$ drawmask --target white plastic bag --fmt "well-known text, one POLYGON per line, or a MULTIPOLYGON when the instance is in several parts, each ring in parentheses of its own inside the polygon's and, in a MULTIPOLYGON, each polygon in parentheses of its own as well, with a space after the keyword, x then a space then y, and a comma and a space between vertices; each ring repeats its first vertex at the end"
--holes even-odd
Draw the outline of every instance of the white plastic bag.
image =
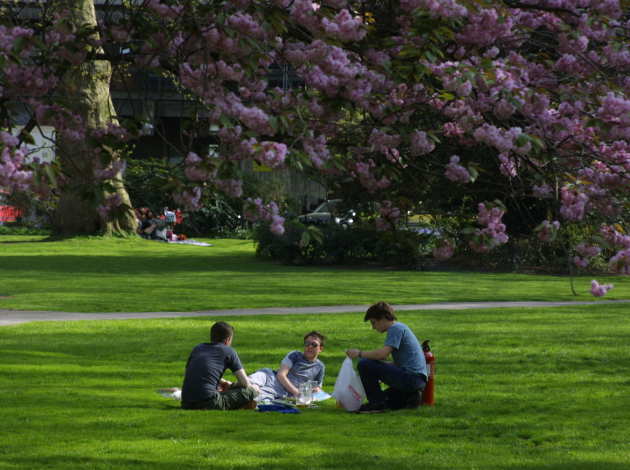
POLYGON ((355 411, 360 407, 364 400, 366 395, 360 378, 353 368, 352 359, 346 357, 343 363, 335 383, 333 395, 343 408, 349 411, 355 411))

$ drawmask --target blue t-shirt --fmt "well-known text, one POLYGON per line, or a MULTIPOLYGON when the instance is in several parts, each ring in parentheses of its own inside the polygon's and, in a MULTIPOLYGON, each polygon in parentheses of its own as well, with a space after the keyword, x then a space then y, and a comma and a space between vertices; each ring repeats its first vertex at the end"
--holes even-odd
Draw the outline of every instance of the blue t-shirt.
POLYGON ((413 374, 423 374, 428 377, 425 358, 420 344, 415 335, 407 325, 396 321, 387 331, 387 335, 385 341, 385 346, 389 346, 393 348, 391 353, 394 360, 394 364, 401 368, 406 372, 413 374))

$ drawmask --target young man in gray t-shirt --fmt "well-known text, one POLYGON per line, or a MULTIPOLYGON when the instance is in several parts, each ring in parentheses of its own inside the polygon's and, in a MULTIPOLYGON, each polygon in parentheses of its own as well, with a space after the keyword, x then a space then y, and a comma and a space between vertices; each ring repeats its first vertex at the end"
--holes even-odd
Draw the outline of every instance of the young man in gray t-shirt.
POLYGON ((384 346, 378 349, 367 351, 356 349, 349 349, 345 352, 349 358, 361 358, 358 365, 358 370, 369 402, 359 408, 358 413, 370 413, 381 412, 387 409, 396 409, 406 407, 418 407, 421 402, 421 394, 427 382, 427 368, 425 358, 419 342, 414 334, 408 326, 397 321, 393 308, 385 302, 380 302, 371 306, 365 314, 364 321, 370 321, 372 328, 381 333, 387 333, 384 346), (390 387, 385 391, 381 391, 381 381, 390 387), (394 363, 383 362, 391 354, 394 363))
POLYGON ((304 335, 304 352, 295 350, 288 353, 281 362, 280 367, 276 372, 269 368, 260 369, 249 376, 250 382, 258 388, 259 394, 256 400, 283 398, 289 396, 297 397, 299 393, 299 386, 308 381, 316 382, 315 392, 320 390, 324 379, 325 367, 318 357, 324 347, 325 337, 317 331, 313 331, 304 335))

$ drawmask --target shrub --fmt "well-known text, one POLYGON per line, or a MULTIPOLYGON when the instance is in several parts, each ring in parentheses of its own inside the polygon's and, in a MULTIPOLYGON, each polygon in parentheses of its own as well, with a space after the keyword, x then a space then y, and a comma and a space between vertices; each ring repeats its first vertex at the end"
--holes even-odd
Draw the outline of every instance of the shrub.
POLYGON ((257 255, 277 260, 289 264, 341 264, 374 263, 395 266, 414 267, 418 265, 427 242, 428 236, 411 231, 400 230, 392 232, 381 232, 369 227, 361 226, 345 228, 335 225, 330 225, 321 227, 307 226, 295 220, 285 223, 285 233, 281 236, 274 235, 265 224, 257 226, 254 232, 254 239, 257 245, 257 255))
POLYGON ((14 224, 8 224, 4 225, 0 225, 0 235, 43 235, 45 236, 50 235, 50 231, 45 229, 27 226, 14 224))

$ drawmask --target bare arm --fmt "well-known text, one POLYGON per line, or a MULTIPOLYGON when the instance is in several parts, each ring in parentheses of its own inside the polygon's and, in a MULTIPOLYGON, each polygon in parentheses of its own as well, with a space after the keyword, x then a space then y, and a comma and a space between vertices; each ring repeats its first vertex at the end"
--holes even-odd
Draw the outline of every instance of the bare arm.
POLYGON ((252 386, 250 384, 244 368, 242 368, 237 371, 234 374, 237 380, 238 385, 244 387, 248 387, 252 386))
POLYGON ((277 379, 288 392, 292 395, 296 397, 299 395, 299 391, 289 380, 287 375, 290 369, 287 365, 281 365, 276 375, 277 379))
POLYGON ((394 349, 390 346, 383 346, 382 348, 373 350, 366 351, 362 351, 358 349, 348 349, 346 352, 347 356, 353 359, 359 357, 368 359, 379 360, 385 360, 390 354, 394 349))

